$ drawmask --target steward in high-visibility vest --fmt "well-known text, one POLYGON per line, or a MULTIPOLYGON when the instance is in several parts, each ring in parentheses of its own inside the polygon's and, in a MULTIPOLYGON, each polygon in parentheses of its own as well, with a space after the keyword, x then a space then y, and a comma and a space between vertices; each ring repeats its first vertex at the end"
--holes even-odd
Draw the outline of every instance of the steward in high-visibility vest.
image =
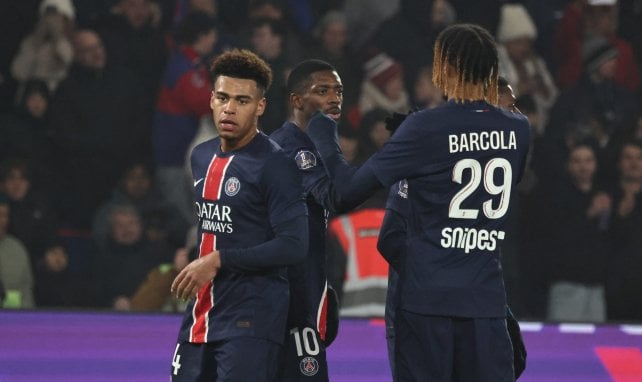
POLYGON ((385 212, 383 209, 366 208, 347 214, 338 216, 331 220, 327 232, 337 241, 339 249, 346 260, 345 275, 340 314, 345 316, 368 317, 383 317, 384 315, 388 277, 388 264, 377 250, 377 240, 385 212))

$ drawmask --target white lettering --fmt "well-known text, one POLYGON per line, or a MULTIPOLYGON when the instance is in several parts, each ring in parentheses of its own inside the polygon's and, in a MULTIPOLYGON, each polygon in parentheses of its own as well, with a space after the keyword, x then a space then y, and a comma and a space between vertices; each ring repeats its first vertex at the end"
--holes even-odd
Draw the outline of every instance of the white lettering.
POLYGON ((441 232, 442 237, 440 241, 442 248, 457 248, 462 249, 465 253, 469 253, 474 250, 485 251, 494 251, 497 247, 497 240, 503 240, 505 235, 505 231, 490 230, 470 228, 454 227, 444 227, 441 232))
POLYGON ((448 136, 449 153, 494 150, 517 150, 517 143, 515 131, 506 132, 502 131, 482 131, 481 133, 473 132, 456 135, 452 134, 448 136))

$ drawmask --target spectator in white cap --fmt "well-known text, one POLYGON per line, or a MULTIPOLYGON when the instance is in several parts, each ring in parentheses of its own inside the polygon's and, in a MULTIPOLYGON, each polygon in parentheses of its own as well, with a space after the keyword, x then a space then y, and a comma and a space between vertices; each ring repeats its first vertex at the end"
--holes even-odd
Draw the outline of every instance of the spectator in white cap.
POLYGON ((563 17, 558 26, 555 38, 554 52, 558 65, 557 81, 559 86, 567 87, 576 83, 579 79, 582 72, 582 47, 586 39, 601 36, 609 40, 616 48, 618 52, 615 81, 632 92, 636 91, 641 84, 639 68, 636 62, 631 44, 618 36, 618 4, 616 0, 575 0, 566 7, 563 17))
POLYGON ((537 29, 527 10, 520 4, 506 4, 501 7, 499 26, 497 30, 498 50, 500 74, 513 86, 516 96, 531 95, 536 103, 540 120, 545 121, 548 116, 548 112, 557 97, 558 92, 553 79, 543 59, 534 49, 534 43, 537 37, 537 29))
POLYGON ((11 72, 14 78, 23 83, 29 80, 36 79, 45 81, 52 92, 66 76, 68 69, 73 59, 73 50, 70 38, 73 31, 75 16, 75 10, 71 0, 45 0, 40 4, 39 11, 40 17, 32 32, 22 40, 19 51, 12 62, 11 72))

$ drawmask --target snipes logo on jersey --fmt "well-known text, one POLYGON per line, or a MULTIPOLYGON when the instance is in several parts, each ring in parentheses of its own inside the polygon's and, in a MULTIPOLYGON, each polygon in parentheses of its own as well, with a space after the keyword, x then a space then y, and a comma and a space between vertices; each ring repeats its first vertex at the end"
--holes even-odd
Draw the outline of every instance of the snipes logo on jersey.
POLYGON ((492 230, 490 231, 482 229, 455 227, 457 228, 446 227, 441 231, 442 235, 441 244, 443 248, 455 248, 464 249, 464 253, 468 253, 472 250, 476 249, 481 250, 494 251, 497 247, 497 240, 503 240, 505 236, 505 232, 503 231, 492 230))
POLYGON ((301 150, 296 154, 295 159, 298 167, 302 170, 306 170, 315 167, 317 164, 317 159, 315 155, 311 152, 306 150, 301 150))
POLYGON ((317 374, 319 370, 319 365, 317 360, 313 357, 306 357, 301 360, 300 365, 300 370, 304 375, 308 376, 312 376, 317 374))
POLYGON ((217 203, 202 201, 204 202, 196 202, 197 213, 198 215, 202 230, 214 233, 233 233, 233 227, 231 215, 231 207, 224 205, 220 205, 217 203))

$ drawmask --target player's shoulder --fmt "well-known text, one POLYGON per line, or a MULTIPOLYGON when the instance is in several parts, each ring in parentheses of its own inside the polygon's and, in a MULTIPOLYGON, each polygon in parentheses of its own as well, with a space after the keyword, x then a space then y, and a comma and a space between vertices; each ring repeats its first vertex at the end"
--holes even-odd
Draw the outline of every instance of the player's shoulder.
POLYGON ((192 151, 192 158, 200 156, 206 154, 210 156, 215 152, 220 145, 220 137, 216 137, 200 143, 195 146, 192 151))
POLYGON ((276 142, 286 151, 288 151, 305 144, 305 134, 294 124, 290 122, 285 122, 281 127, 273 132, 269 137, 276 142))

